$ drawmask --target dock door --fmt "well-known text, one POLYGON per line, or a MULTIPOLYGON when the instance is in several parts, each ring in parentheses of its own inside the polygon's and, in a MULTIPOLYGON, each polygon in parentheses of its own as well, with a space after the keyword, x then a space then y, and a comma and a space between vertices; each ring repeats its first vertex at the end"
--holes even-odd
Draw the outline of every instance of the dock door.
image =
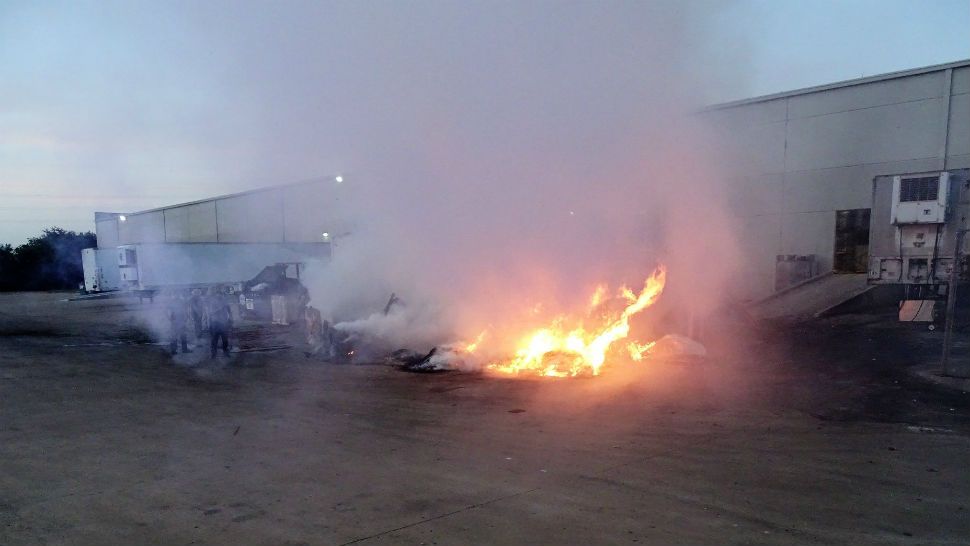
POLYGON ((836 273, 866 273, 868 268, 870 216, 871 208, 836 211, 836 221, 835 244, 833 268, 836 273))

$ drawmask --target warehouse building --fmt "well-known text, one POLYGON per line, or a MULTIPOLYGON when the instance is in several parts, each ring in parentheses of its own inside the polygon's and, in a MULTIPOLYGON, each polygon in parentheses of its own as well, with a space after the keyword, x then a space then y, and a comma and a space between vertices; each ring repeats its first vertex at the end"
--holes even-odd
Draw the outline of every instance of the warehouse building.
MULTIPOLYGON (((889 216, 880 209, 874 213, 874 184, 877 178, 918 176, 925 181, 950 171, 970 168, 970 60, 875 76, 717 105, 700 113, 729 141, 739 143, 731 170, 732 206, 742 222, 740 240, 746 265, 739 282, 744 297, 761 299, 808 277, 831 272, 864 275, 872 262, 869 250, 871 221, 889 216)), ((954 236, 953 225, 936 236, 951 242, 954 236)), ((881 247, 894 248, 900 241, 872 241, 881 247)), ((889 203, 875 203, 877 207, 887 208, 889 203)), ((892 236, 896 231, 878 230, 892 236)))
MULTIPOLYGON (((727 141, 737 145, 724 167, 731 181, 730 204, 740 222, 739 238, 744 264, 736 285, 741 299, 760 300, 812 278, 839 276, 853 281, 820 288, 820 292, 848 291, 889 276, 914 283, 931 284, 945 275, 958 229, 968 227, 951 212, 970 197, 970 188, 949 182, 966 180, 970 162, 970 60, 852 80, 716 105, 699 114, 727 141), (940 182, 933 194, 945 216, 933 230, 899 227, 894 210, 901 192, 892 184, 925 183, 935 178, 940 182), (880 179, 887 185, 877 192, 880 179), (953 192, 950 203, 943 198, 953 192)), ((134 213, 95 213, 98 247, 85 252, 85 285, 90 290, 233 282, 250 278, 267 264, 329 258, 336 238, 352 229, 341 220, 339 203, 353 187, 338 176, 230 195, 134 213)))
POLYGON ((164 286, 192 286, 243 281, 252 278, 267 265, 327 260, 331 255, 335 239, 350 228, 339 219, 338 204, 348 191, 342 175, 222 196, 133 213, 95 213, 97 248, 84 250, 85 289, 92 292, 122 289, 149 290, 164 286))

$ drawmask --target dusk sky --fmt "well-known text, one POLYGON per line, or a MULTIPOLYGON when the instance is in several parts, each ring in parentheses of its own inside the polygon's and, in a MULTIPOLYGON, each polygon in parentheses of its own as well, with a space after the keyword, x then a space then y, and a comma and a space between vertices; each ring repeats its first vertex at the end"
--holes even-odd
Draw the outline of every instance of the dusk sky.
MULTIPOLYGON (((127 212, 336 173, 363 173, 381 161, 381 173, 408 168, 408 162, 395 163, 405 150, 424 139, 427 113, 441 110, 471 145, 466 153, 506 158, 490 147, 512 120, 529 136, 550 132, 581 134, 585 140, 622 139, 624 124, 647 120, 643 99, 676 73, 691 81, 700 105, 969 58, 970 1, 857 1, 615 2, 116 2, 23 2, 0 0, 0 242, 18 244, 51 225, 77 230, 93 229, 93 211, 127 212), (659 46, 641 30, 658 17, 670 22, 662 56, 672 60, 664 70, 638 63, 642 48, 659 46)), ((564 143, 563 155, 578 147, 564 143)))

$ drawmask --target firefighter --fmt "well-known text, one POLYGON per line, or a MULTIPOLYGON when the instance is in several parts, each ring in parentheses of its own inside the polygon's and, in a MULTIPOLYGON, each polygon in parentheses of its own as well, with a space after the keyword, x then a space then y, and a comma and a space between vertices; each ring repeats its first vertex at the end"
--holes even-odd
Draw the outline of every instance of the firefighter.
POLYGON ((210 340, 210 350, 211 358, 216 358, 217 347, 221 338, 221 345, 223 353, 227 358, 229 355, 229 337, 232 327, 232 319, 231 310, 227 298, 219 291, 212 289, 210 297, 207 303, 207 313, 209 326, 210 340))
POLYGON ((167 315, 170 325, 170 351, 173 356, 178 353, 179 341, 183 353, 190 353, 187 344, 186 328, 188 303, 181 294, 171 294, 168 300, 167 311, 167 315))

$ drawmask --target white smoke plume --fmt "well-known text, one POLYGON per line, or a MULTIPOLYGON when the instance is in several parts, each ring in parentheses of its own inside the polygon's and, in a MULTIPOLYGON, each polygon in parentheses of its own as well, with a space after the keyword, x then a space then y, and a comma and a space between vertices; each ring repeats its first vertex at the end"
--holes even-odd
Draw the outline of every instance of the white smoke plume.
POLYGON ((705 37, 709 14, 695 4, 655 3, 636 11, 632 20, 604 5, 557 6, 526 21, 502 19, 505 7, 497 7, 486 17, 487 36, 475 36, 474 54, 452 59, 436 49, 414 64, 416 79, 388 92, 416 99, 394 115, 410 129, 407 135, 373 133, 373 161, 363 161, 347 180, 359 187, 342 212, 346 233, 337 240, 333 264, 307 273, 313 301, 341 330, 417 351, 436 343, 473 339, 482 331, 490 332, 489 348, 502 351, 515 335, 558 314, 584 306, 596 283, 639 285, 659 262, 669 267, 668 288, 663 301, 672 318, 687 312, 708 313, 725 302, 737 263, 734 226, 724 198, 728 170, 715 143, 694 112, 703 102, 715 76, 701 64, 710 46, 705 37), (393 291, 407 303, 402 311, 384 315, 381 308, 393 291), (450 79, 421 82, 436 75, 441 69, 450 79))

